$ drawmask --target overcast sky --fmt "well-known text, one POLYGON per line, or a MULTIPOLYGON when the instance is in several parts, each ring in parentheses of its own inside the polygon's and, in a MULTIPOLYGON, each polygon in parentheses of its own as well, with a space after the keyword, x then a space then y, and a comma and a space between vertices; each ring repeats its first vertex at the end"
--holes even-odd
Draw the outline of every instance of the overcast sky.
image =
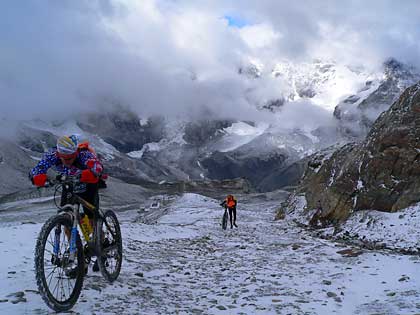
MULTIPOLYGON (((163 113, 199 115, 210 112, 244 118, 256 118, 245 92, 256 88, 252 82, 238 75, 238 68, 254 58, 271 67, 276 61, 287 59, 296 62, 310 61, 314 58, 333 60, 342 64, 362 65, 370 70, 377 70, 384 60, 391 56, 414 65, 420 66, 420 1, 351 1, 207 0, 196 1, 172 0, 108 0, 102 1, 82 0, 27 0, 23 1, 3 1, 0 5, 0 103, 2 116, 26 119, 36 117, 62 117, 81 109, 112 102, 130 105, 143 115, 163 113)), ((267 86, 256 95, 267 91, 267 86)))

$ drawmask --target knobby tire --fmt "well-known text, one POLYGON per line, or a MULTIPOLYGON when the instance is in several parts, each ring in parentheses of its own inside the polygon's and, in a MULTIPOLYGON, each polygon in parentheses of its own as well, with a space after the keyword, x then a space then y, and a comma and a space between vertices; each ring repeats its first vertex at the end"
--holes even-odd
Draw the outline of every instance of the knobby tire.
MULTIPOLYGON (((68 311, 74 306, 77 301, 82 289, 84 277, 84 257, 82 244, 79 235, 77 235, 76 244, 77 270, 73 291, 69 294, 69 298, 62 300, 57 299, 54 295, 55 288, 50 288, 51 280, 51 272, 47 268, 48 278, 46 278, 45 269, 45 258, 51 259, 50 256, 53 250, 51 247, 50 250, 46 249, 47 241, 50 246, 51 244, 51 237, 49 238, 50 233, 55 233, 54 229, 58 226, 63 226, 71 230, 72 224, 71 218, 66 215, 60 214, 49 218, 41 229, 36 243, 35 256, 35 270, 36 280, 40 295, 47 305, 52 309, 58 312, 68 311)), ((64 270, 59 271, 61 267, 51 267, 53 271, 57 269, 59 275, 56 286, 60 283, 60 279, 65 276, 64 270)), ((65 286, 62 283, 63 291, 65 286)), ((67 288, 69 288, 69 284, 67 282, 67 288)))

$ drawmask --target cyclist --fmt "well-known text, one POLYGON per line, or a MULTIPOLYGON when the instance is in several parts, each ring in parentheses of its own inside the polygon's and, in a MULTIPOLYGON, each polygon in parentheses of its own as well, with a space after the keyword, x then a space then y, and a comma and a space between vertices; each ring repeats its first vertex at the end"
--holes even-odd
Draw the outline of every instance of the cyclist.
MULTIPOLYGON (((84 184, 77 195, 97 207, 99 206, 98 182, 103 171, 103 167, 93 150, 90 149, 86 143, 80 143, 76 135, 58 137, 56 147, 47 152, 38 164, 30 171, 29 176, 33 184, 39 187, 45 186, 47 179, 47 173, 48 169, 52 168, 62 175, 71 176, 80 176, 80 182, 84 184)), ((94 215, 90 209, 83 207, 84 214, 88 216, 91 226, 93 226, 93 221, 94 215)), ((66 194, 63 190, 61 201, 61 207, 66 203, 66 194)), ((100 270, 96 261, 92 269, 96 271, 100 270)))
POLYGON ((220 205, 228 208, 229 212, 230 224, 231 224, 231 228, 232 230, 233 226, 237 227, 236 222, 236 211, 237 201, 233 195, 229 194, 225 199, 220 205), (233 218, 233 222, 232 220, 233 218))

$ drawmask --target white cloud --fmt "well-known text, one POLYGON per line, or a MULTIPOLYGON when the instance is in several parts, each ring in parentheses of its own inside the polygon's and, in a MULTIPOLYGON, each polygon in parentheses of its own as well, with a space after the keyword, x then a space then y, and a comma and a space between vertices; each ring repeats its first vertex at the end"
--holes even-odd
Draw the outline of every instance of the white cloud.
POLYGON ((417 1, 406 1, 402 4, 391 1, 303 1, 298 2, 267 0, 256 1, 210 0, 201 1, 171 0, 148 0, 64 1, 56 2, 29 0, 24 3, 13 2, 1 3, 0 12, 2 46, 0 56, 0 101, 3 116, 24 117, 65 115, 109 98, 130 105, 143 114, 164 113, 189 113, 196 116, 211 109, 220 116, 255 117, 252 103, 259 101, 253 98, 270 99, 281 93, 280 82, 247 80, 236 73, 245 60, 256 59, 267 66, 266 72, 276 60, 287 59, 303 61, 316 57, 333 59, 340 63, 355 64, 375 68, 389 55, 418 65, 420 52, 420 13, 417 1), (250 24, 240 28, 230 26, 224 17, 230 14, 239 16, 250 24))
POLYGON ((269 48, 273 46, 277 40, 278 40, 282 37, 281 33, 277 32, 268 24, 263 23, 261 24, 251 25, 243 27, 239 31, 241 37, 247 44, 251 48, 256 49, 260 49, 269 48))

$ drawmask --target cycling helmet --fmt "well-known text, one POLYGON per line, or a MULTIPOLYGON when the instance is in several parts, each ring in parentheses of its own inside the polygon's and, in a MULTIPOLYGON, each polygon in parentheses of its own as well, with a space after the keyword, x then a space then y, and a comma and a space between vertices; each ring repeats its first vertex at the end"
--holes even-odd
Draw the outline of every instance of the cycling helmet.
POLYGON ((77 138, 73 136, 63 136, 57 139, 57 153, 59 157, 67 159, 75 158, 77 155, 78 147, 77 138))

